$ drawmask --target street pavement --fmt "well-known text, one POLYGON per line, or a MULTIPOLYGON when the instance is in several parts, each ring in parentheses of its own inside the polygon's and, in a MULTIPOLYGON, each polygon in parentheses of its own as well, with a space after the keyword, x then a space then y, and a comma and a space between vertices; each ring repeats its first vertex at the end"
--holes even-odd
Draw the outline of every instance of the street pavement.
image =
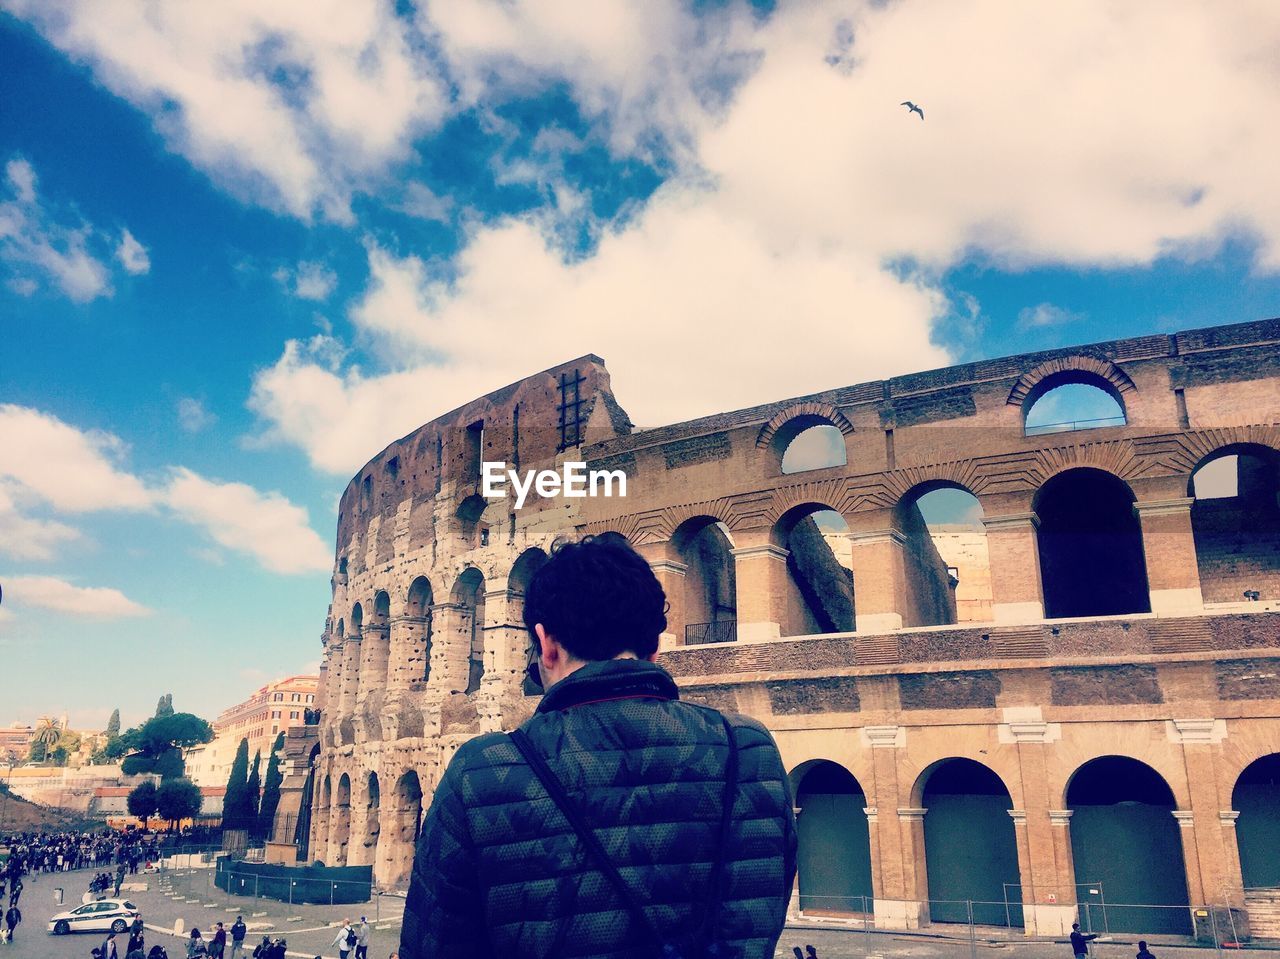
MULTIPOLYGON (((208 940, 215 923, 221 920, 227 929, 241 914, 250 928, 246 954, 265 934, 287 939, 289 955, 298 959, 338 956, 332 944, 342 920, 367 915, 373 927, 369 959, 386 959, 398 946, 404 898, 387 894, 359 906, 296 905, 227 894, 213 885, 213 869, 203 868, 129 877, 121 894, 136 903, 143 913, 148 948, 159 941, 172 959, 184 959, 188 931, 195 925, 208 940), (175 936, 175 924, 181 921, 182 934, 175 936)), ((831 921, 789 926, 780 940, 775 959, 794 959, 793 947, 813 945, 822 959, 1071 959, 1071 949, 1065 941, 1027 940, 986 938, 980 928, 972 945, 964 927, 934 927, 929 934, 866 932, 831 921)), ((21 904, 24 919, 10 947, 0 946, 0 959, 87 959, 106 933, 83 933, 58 938, 47 933, 47 921, 53 914, 78 904, 94 869, 26 878, 21 904), (54 888, 64 889, 65 905, 54 904, 54 888)), ((1093 945, 1093 959, 1133 959, 1136 950, 1135 937, 1117 934, 1114 941, 1093 945)), ((1151 948, 1160 959, 1220 959, 1213 949, 1154 942, 1151 948)), ((1249 959, 1280 959, 1280 950, 1248 949, 1249 959)))

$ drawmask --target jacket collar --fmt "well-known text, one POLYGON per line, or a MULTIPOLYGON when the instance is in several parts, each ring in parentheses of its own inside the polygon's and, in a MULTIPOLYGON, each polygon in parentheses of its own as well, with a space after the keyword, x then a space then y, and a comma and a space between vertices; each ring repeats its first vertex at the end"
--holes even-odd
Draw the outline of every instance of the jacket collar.
POLYGON ((663 668, 645 660, 626 659, 589 662, 553 685, 544 695, 536 711, 542 713, 564 709, 594 701, 625 698, 653 698, 667 700, 679 700, 679 693, 675 681, 663 668))

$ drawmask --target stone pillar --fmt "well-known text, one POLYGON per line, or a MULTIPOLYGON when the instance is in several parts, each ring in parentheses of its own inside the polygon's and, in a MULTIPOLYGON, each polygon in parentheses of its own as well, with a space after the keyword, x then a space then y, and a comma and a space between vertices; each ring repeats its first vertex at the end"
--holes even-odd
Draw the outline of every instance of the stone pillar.
POLYGON ((861 731, 862 745, 869 750, 872 770, 872 783, 864 785, 869 803, 867 808, 873 893, 874 922, 877 928, 888 929, 917 928, 920 923, 920 904, 915 894, 915 867, 903 839, 903 824, 893 811, 904 807, 910 797, 902 795, 898 777, 900 751, 906 745, 906 730, 901 725, 865 726, 861 731))
POLYGON ((1223 828, 1222 806, 1230 802, 1230 784, 1224 787, 1226 801, 1219 797, 1220 776, 1215 768, 1215 755, 1228 734, 1226 721, 1208 719, 1175 719, 1168 722, 1170 738, 1181 744, 1190 800, 1190 810, 1173 812, 1182 827, 1188 890, 1192 905, 1221 902, 1225 898, 1237 903, 1243 899, 1243 883, 1234 842, 1228 847, 1227 839, 1234 840, 1234 828, 1228 836, 1223 828))
POLYGON ((363 681, 359 686, 357 694, 357 703, 362 706, 372 691, 386 689, 387 683, 389 652, 389 625, 382 624, 365 626, 362 635, 359 668, 359 675, 363 681))
POLYGON ((362 649, 362 643, 360 635, 348 635, 343 642, 343 653, 338 702, 338 713, 341 720, 349 719, 354 713, 359 687, 359 666, 362 649))
POLYGON ((899 807, 897 811, 902 845, 902 859, 906 883, 905 896, 902 907, 907 928, 913 928, 930 923, 924 832, 924 820, 927 810, 921 807, 899 807))
POLYGON ((791 625, 789 618, 789 596, 792 585, 786 563, 789 551, 768 541, 766 536, 753 543, 732 550, 735 566, 737 597, 738 640, 773 639, 785 634, 791 625))
POLYGON ((684 645, 686 620, 684 599, 685 577, 688 568, 686 564, 668 559, 650 561, 650 566, 666 595, 669 608, 667 614, 667 629, 659 636, 659 651, 684 645))
POLYGON ((1023 624, 1043 621, 1044 607, 1037 538, 1038 519, 1033 512, 984 517, 982 521, 986 531, 991 574, 994 622, 1004 624, 1023 624))
POLYGON ((1219 814, 1221 837, 1226 855, 1224 883, 1224 892, 1227 906, 1244 907, 1242 869, 1239 857, 1238 837, 1236 831, 1236 824, 1241 812, 1233 810, 1221 810, 1219 814))
POLYGON ((854 580, 855 626, 858 633, 879 633, 903 628, 907 602, 906 581, 907 574, 906 538, 900 529, 893 508, 854 513, 849 519, 852 563, 854 580))
POLYGON ((389 692, 397 692, 409 689, 413 682, 427 678, 426 648, 430 632, 431 617, 398 616, 390 619, 389 636, 389 660, 387 672, 387 688, 389 692))
MULTIPOLYGON (((797 871, 795 881, 792 885, 791 892, 788 902, 786 915, 787 921, 794 921, 800 919, 802 915, 800 906, 801 886, 801 877, 797 862, 797 871)), ((799 827, 799 821, 804 809, 800 807, 793 807, 793 812, 796 822, 797 830, 799 827)))
POLYGON ((455 691, 464 692, 468 682, 468 663, 470 654, 472 609, 464 604, 454 603, 442 603, 431 606, 431 617, 434 625, 430 669, 430 686, 446 692, 455 691))
POLYGON ((1203 604, 1191 518, 1192 497, 1135 502, 1134 509, 1140 521, 1152 612, 1158 615, 1187 615, 1202 612, 1203 604))
POLYGON ((1191 810, 1174 809, 1172 815, 1178 824, 1183 851, 1189 899, 1192 905, 1205 903, 1205 890, 1198 859, 1196 844, 1195 813, 1191 810))
POLYGON ((1022 810, 1011 810, 1017 838, 1025 930, 1028 935, 1058 936, 1067 935, 1075 918, 1075 889, 1069 850, 1064 854, 1059 843, 1059 830, 1050 803, 1048 744, 1061 737, 1060 725, 1044 722, 1040 707, 1012 707, 1003 710, 1003 722, 998 729, 1000 741, 1013 743, 1017 751, 1020 773, 1022 810))

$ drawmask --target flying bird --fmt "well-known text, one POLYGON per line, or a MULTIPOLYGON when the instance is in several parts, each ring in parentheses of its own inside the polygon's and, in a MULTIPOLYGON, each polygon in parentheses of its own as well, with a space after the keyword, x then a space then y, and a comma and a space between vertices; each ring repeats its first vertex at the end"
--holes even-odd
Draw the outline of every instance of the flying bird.
POLYGON ((909 114, 914 113, 919 114, 921 120, 924 121, 924 113, 921 107, 910 101, 904 101, 899 105, 907 106, 909 114))

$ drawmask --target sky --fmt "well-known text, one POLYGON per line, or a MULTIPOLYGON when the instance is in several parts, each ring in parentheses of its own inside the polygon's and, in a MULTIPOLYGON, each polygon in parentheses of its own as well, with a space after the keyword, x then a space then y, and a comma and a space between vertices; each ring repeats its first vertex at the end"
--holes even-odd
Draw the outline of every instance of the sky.
POLYGON ((389 442, 468 399, 588 351, 606 358, 618 400, 643 427, 977 358, 1280 315, 1280 200, 1272 168, 1280 149, 1280 8, 1268 0, 1223 4, 1182 0, 1015 4, 921 0, 781 3, 597 0, 588 9, 567 0, 232 0, 195 6, 124 0, 0 0, 0 685, 0 723, 66 713, 77 728, 100 728, 117 705, 128 723, 143 719, 166 691, 180 708, 211 717, 272 678, 318 667, 339 494, 355 471, 389 442))

